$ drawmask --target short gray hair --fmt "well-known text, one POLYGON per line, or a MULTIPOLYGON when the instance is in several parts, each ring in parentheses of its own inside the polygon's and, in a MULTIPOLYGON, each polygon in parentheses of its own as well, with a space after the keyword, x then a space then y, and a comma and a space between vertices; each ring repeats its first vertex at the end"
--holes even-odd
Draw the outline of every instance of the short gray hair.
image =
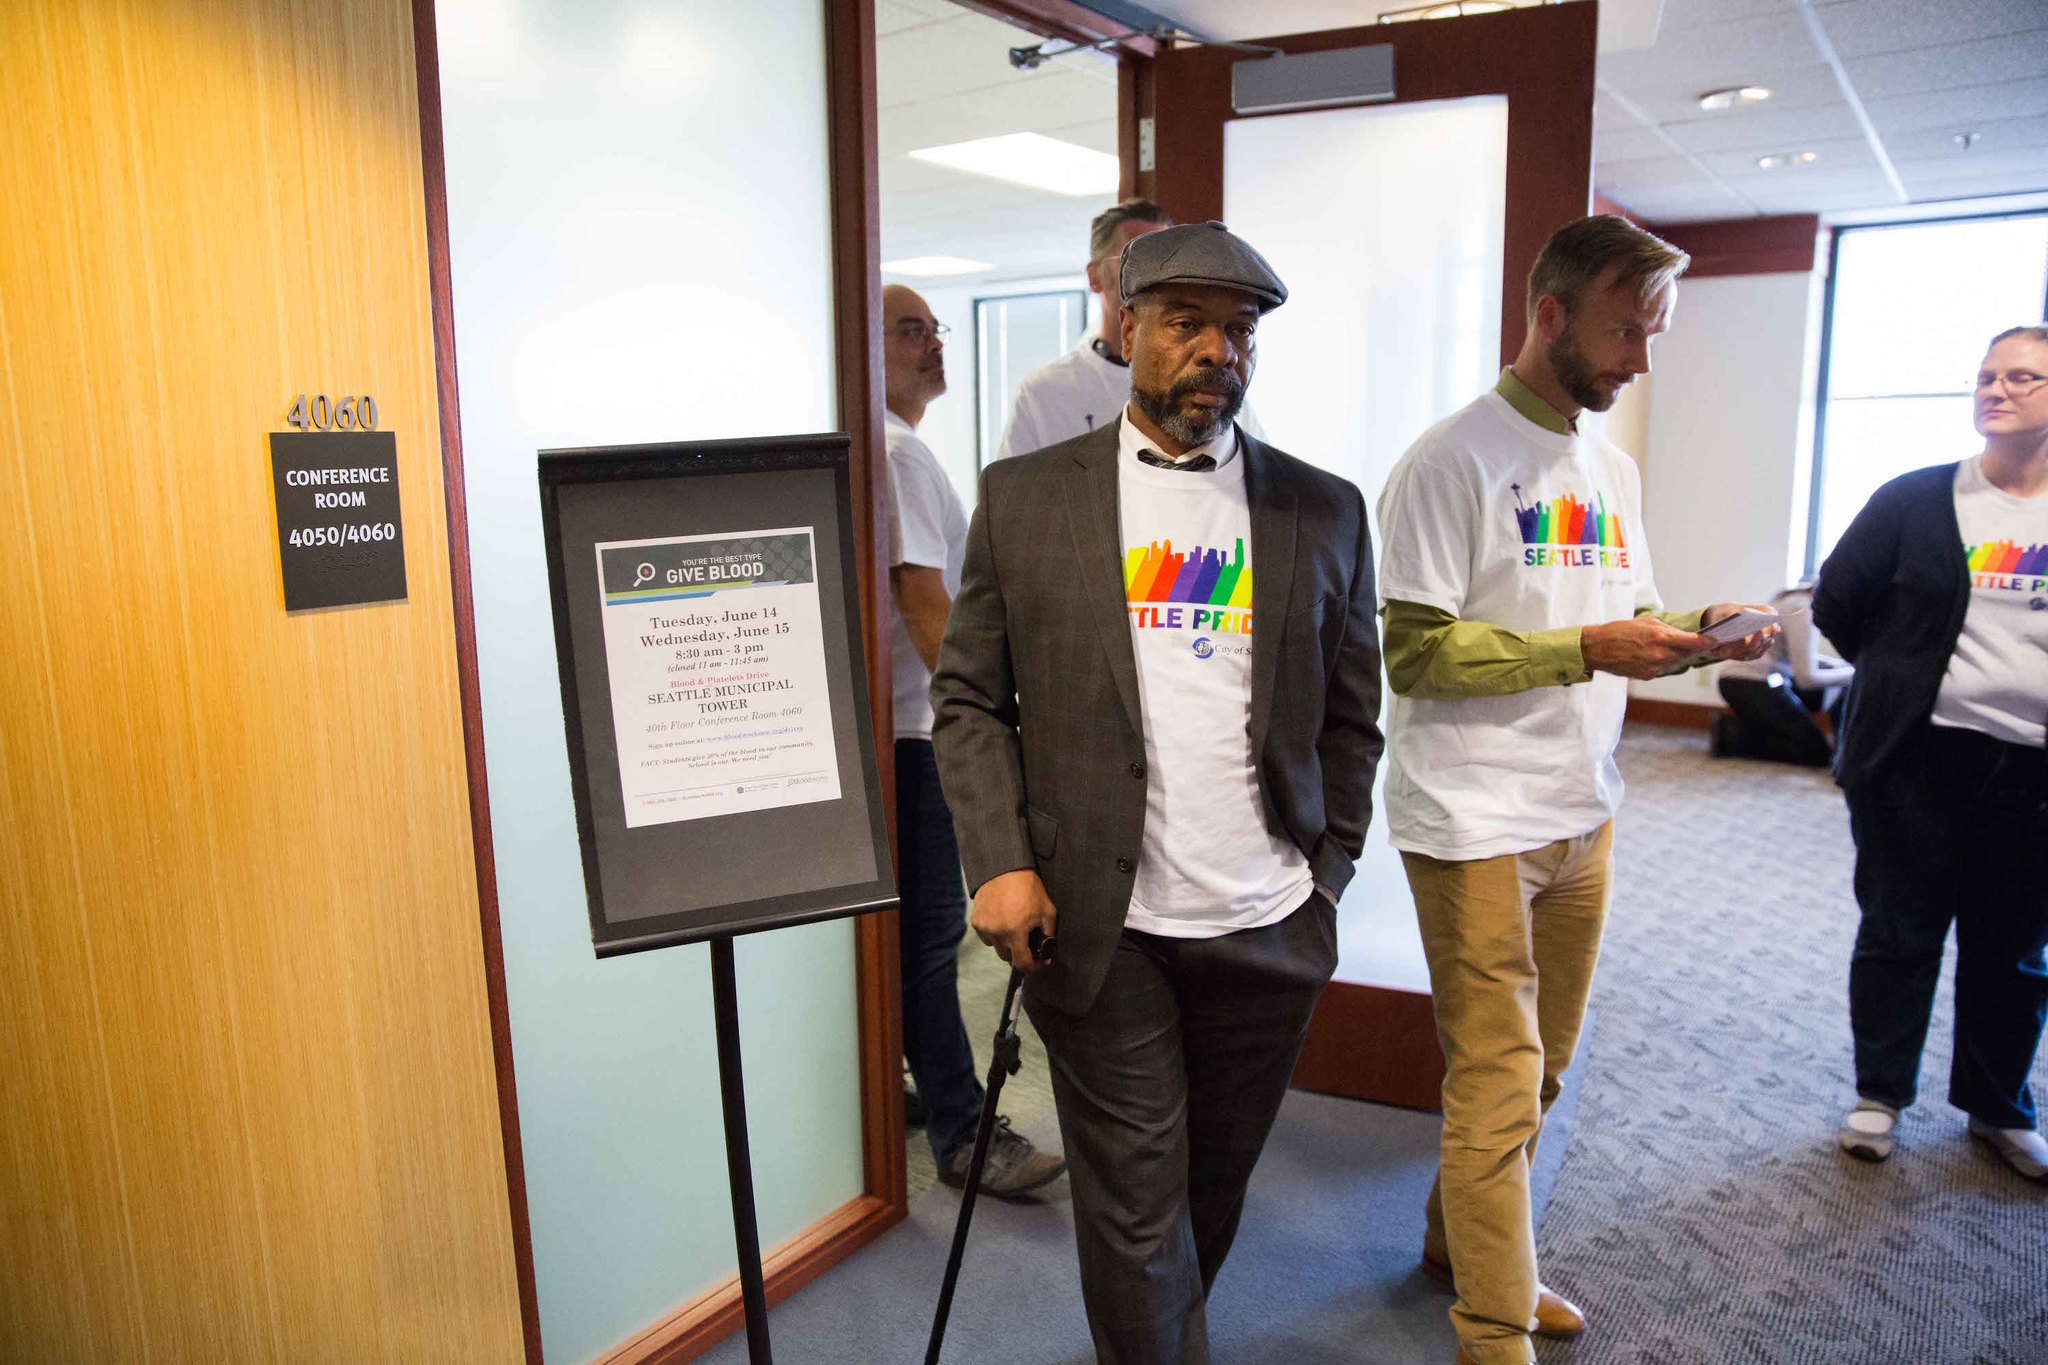
POLYGON ((1574 312, 1586 290, 1610 267, 1620 267, 1615 284, 1634 284, 1642 300, 1649 300, 1682 275, 1691 262, 1688 253, 1617 215, 1595 215, 1578 219, 1555 231, 1542 248, 1530 274, 1525 303, 1531 319, 1538 300, 1546 294, 1556 298, 1568 314, 1574 312))
POLYGON ((1132 198, 1120 202, 1103 211, 1092 220, 1090 232, 1090 263, 1098 262, 1113 254, 1117 248, 1115 240, 1118 229, 1127 222, 1136 221, 1171 226, 1173 220, 1158 204, 1146 198, 1132 198))
POLYGON ((1987 345, 1987 351, 2004 341, 2016 338, 2024 338, 2037 342, 2048 343, 2048 323, 2011 327, 1993 337, 1987 345))

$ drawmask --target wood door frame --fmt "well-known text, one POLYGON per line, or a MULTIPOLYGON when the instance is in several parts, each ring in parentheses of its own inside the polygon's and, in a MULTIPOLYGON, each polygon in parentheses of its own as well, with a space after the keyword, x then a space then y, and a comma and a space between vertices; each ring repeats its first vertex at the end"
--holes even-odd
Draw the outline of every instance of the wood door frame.
MULTIPOLYGON (((1518 352, 1525 332, 1524 301, 1527 275, 1544 241, 1557 227, 1586 214, 1592 193, 1592 122, 1598 9, 1592 5, 1553 5, 1454 19, 1367 26, 1258 39, 1291 54, 1378 44, 1395 48, 1396 104, 1502 94, 1509 100, 1500 346, 1503 366, 1518 352)), ((1179 222, 1223 217, 1224 124, 1231 119, 1230 67, 1248 55, 1231 49, 1185 47, 1146 60, 1126 55, 1119 63, 1119 139, 1123 194, 1153 198, 1179 222), (1152 119, 1155 170, 1138 170, 1139 119, 1152 119)), ((1419 1109, 1437 1109, 1444 1069, 1430 992, 1334 980, 1318 1003, 1292 1082, 1302 1088, 1419 1109)))
MULTIPOLYGON (((1586 214, 1592 191, 1592 116, 1598 7, 1566 4, 1541 6, 1459 18, 1375 25, 1258 39, 1291 54, 1357 46, 1393 46, 1397 97, 1384 105, 1502 94, 1509 100, 1501 333, 1502 365, 1509 363, 1522 344, 1526 278, 1545 239, 1559 227, 1586 214)), ((1223 206, 1223 124, 1231 119, 1230 66, 1248 55, 1227 49, 1193 47, 1163 53, 1149 63, 1125 59, 1120 77, 1121 141, 1134 165, 1138 118, 1153 118, 1157 171, 1126 171, 1129 192, 1155 199, 1179 222, 1221 219, 1223 206)))
MULTIPOLYGON (((895 828, 892 692, 882 623, 888 619, 887 575, 881 573, 883 421, 874 0, 821 0, 825 18, 833 281, 840 423, 848 431, 862 633, 883 806, 892 841, 895 828)), ((436 373, 458 674, 489 1018, 526 1359, 532 1365, 544 1360, 523 1154, 490 818, 469 549, 453 316, 445 158, 434 1, 412 0, 436 373)), ((908 1216, 901 1082, 901 1006, 896 913, 892 911, 854 919, 864 1192, 763 1256, 768 1301, 779 1302, 908 1216)), ((683 1362, 693 1359, 741 1327, 743 1315, 737 1274, 701 1293, 601 1357, 611 1363, 683 1362)))

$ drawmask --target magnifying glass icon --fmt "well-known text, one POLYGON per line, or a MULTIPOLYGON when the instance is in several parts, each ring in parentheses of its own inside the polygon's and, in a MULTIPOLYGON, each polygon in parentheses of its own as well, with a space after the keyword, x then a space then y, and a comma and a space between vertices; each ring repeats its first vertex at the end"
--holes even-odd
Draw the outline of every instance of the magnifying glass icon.
POLYGON ((648 563, 642 563, 638 566, 635 581, 635 586, 651 581, 655 576, 655 567, 648 563))

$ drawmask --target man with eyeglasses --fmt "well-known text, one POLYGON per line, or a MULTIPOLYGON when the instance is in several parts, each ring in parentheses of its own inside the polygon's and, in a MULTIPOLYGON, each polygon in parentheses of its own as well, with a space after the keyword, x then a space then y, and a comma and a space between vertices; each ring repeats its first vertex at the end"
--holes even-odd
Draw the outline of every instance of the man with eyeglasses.
MULTIPOLYGON (((967 527, 967 515, 934 453, 915 433, 928 404, 946 391, 943 357, 945 330, 916 291, 894 284, 884 289, 884 350, 890 566, 900 951, 904 1053, 926 1111, 926 1131, 941 1182, 963 1187, 984 1095, 959 1007, 956 967, 966 919, 965 892, 953 821, 941 790, 932 742, 931 674, 960 578, 967 527)), ((1060 1157, 1040 1151, 1003 1119, 992 1141, 980 1189, 1000 1198, 1017 1198, 1057 1178, 1066 1169, 1060 1157)))

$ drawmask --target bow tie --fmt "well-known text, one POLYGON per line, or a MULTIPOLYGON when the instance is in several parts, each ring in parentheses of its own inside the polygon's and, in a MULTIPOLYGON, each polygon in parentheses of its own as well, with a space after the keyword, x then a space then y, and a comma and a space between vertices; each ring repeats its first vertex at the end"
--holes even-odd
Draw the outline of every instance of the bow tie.
POLYGON ((1207 472, 1216 469, 1216 462, 1212 455, 1203 453, 1182 461, 1176 462, 1155 451, 1140 448, 1137 456, 1142 462, 1158 468, 1194 472, 1207 472))

